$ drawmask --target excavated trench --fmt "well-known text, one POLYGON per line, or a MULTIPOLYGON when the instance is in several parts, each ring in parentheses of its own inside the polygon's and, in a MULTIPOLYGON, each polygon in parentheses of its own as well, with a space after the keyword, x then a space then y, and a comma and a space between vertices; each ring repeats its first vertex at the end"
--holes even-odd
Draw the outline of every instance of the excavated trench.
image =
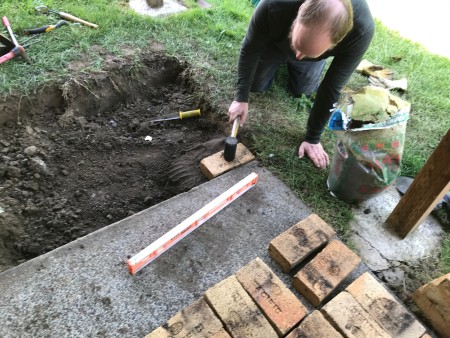
POLYGON ((71 79, 67 82, 46 87, 39 95, 24 97, 11 96, 0 103, 0 272, 58 247, 167 199, 206 181, 199 168, 199 160, 223 148, 225 122, 214 120, 210 105, 195 93, 187 75, 187 67, 175 59, 157 53, 143 57, 143 66, 138 68, 126 62, 113 62, 108 72, 71 79), (153 123, 152 119, 194 109, 201 109, 202 117, 153 123))

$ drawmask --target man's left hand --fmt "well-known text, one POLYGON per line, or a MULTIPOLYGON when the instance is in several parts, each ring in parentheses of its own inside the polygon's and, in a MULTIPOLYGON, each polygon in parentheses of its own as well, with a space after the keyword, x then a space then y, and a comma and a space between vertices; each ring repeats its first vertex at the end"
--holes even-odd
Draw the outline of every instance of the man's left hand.
POLYGON ((305 141, 303 142, 302 142, 299 148, 298 154, 299 158, 302 158, 305 154, 311 159, 315 166, 322 169, 329 165, 329 156, 324 150, 321 144, 320 143, 316 144, 312 144, 305 141))

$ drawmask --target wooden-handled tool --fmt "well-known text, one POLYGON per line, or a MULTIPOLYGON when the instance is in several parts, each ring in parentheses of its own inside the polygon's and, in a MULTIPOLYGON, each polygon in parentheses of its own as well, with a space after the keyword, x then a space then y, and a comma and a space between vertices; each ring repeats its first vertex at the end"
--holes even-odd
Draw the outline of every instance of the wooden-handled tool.
POLYGON ((240 118, 238 115, 234 120, 232 129, 231 134, 230 136, 226 138, 225 142, 224 155, 224 159, 229 162, 233 161, 235 158, 238 141, 237 138, 237 134, 240 122, 240 118))
POLYGON ((58 15, 63 19, 82 24, 88 26, 92 28, 98 28, 98 25, 89 22, 74 16, 68 13, 58 11, 51 9, 50 9, 46 6, 39 6, 35 8, 38 12, 45 14, 48 14, 49 12, 54 13, 58 15))

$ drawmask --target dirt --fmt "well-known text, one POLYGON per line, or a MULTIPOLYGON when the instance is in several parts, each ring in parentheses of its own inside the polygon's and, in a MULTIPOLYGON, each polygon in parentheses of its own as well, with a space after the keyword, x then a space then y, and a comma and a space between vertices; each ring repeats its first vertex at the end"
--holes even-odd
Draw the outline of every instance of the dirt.
MULTIPOLYGON (((107 71, 95 74, 72 77, 65 82, 49 86, 35 95, 24 98, 12 95, 0 102, 0 272, 49 251, 158 203, 206 181, 199 168, 201 159, 222 149, 224 140, 224 121, 214 121, 209 104, 196 94, 186 75, 187 66, 159 52, 152 52, 142 57, 144 66, 136 70, 132 62, 106 55, 107 71), (202 117, 153 123, 154 119, 198 108, 202 111, 202 117)), ((79 61, 73 68, 80 68, 79 61)))

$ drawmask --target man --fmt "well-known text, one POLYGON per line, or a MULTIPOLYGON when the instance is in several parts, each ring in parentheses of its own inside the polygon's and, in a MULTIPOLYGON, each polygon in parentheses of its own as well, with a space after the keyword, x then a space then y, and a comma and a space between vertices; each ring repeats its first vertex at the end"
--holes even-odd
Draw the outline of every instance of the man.
POLYGON ((287 63, 288 75, 288 88, 295 97, 316 92, 315 100, 307 124, 307 130, 304 141, 299 146, 298 155, 301 159, 306 154, 318 168, 325 168, 329 163, 329 157, 320 144, 320 138, 330 116, 333 104, 338 101, 342 89, 358 65, 369 46, 374 34, 374 21, 365 0, 262 0, 257 6, 251 20, 241 48, 238 66, 238 81, 235 99, 229 107, 230 123, 239 115, 243 125, 247 119, 249 91, 258 92, 269 89, 278 66, 283 63, 287 63), (320 85, 320 76, 325 64, 325 58, 334 57, 320 85))

